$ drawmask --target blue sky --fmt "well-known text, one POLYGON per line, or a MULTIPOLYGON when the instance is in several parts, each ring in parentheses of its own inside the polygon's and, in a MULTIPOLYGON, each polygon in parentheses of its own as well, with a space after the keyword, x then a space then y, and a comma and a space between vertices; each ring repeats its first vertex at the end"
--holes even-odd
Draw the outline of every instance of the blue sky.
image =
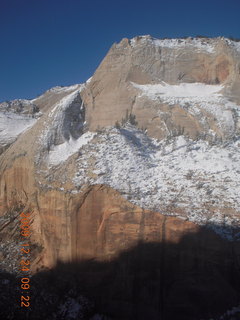
POLYGON ((150 34, 155 37, 175 37, 205 35, 213 37, 218 36, 231 36, 240 38, 240 0, 168 0, 164 1, 150 0, 145 1, 127 0, 43 0, 0 0, 0 101, 9 100, 17 98, 32 98, 53 86, 62 85, 67 85, 84 82, 91 76, 113 43, 118 42, 124 37, 132 38, 137 35, 150 34))

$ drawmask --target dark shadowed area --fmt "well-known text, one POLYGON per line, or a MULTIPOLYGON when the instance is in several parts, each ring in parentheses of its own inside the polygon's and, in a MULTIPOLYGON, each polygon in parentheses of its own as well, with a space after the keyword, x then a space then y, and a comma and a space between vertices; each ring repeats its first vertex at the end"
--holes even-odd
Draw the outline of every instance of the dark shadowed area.
MULTIPOLYGON (((103 315, 98 319, 118 319, 185 320, 216 319, 234 306, 239 305, 240 297, 240 243, 229 242, 222 239, 213 232, 203 227, 200 232, 183 236, 178 244, 168 243, 141 243, 129 250, 121 253, 116 259, 106 262, 102 262, 91 260, 72 263, 60 263, 52 270, 42 271, 34 275, 31 280, 31 310, 20 310, 19 303, 20 296, 19 287, 19 279, 12 275, 5 273, 1 274, 1 287, 2 297, 0 305, 0 319, 90 319, 96 313, 103 315), (73 308, 71 304, 74 300, 83 306, 75 318, 70 317, 68 311, 73 308)), ((225 317, 222 319, 239 319, 239 313, 235 318, 225 317)))

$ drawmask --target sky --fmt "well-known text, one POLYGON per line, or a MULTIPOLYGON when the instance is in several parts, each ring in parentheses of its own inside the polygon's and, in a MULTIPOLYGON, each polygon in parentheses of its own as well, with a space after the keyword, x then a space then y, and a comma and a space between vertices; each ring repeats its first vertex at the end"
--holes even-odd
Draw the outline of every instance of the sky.
POLYGON ((223 36, 240 38, 240 0, 148 0, 144 1, 138 0, 20 0, 0 0, 0 101, 10 100, 20 98, 32 99, 50 88, 58 85, 62 86, 85 82, 94 72, 114 42, 119 42, 123 37, 131 38, 135 36, 149 34, 156 38, 204 35, 211 37, 223 36))

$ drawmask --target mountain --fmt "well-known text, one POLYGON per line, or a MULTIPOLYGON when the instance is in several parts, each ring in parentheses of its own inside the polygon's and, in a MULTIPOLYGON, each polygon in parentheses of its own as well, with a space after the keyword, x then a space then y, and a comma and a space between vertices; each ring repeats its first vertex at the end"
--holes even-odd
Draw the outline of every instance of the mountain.
MULTIPOLYGON (((86 83, 65 87, 54 87, 33 100, 17 100, 0 103, 0 186, 1 268, 8 272, 18 273, 20 252, 19 215, 22 211, 31 213, 32 272, 36 273, 45 268, 55 268, 59 261, 66 264, 96 261, 96 269, 103 270, 104 263, 108 273, 98 271, 100 279, 113 278, 113 288, 107 288, 105 281, 95 282, 93 288, 88 276, 95 277, 95 271, 82 272, 86 288, 91 288, 101 312, 107 311, 113 318, 126 319, 145 319, 150 315, 151 319, 173 319, 178 313, 179 319, 203 319, 218 316, 239 303, 240 293, 239 255, 240 251, 239 207, 240 179, 240 43, 223 38, 154 39, 150 36, 139 36, 113 45, 93 76, 86 83), (120 273, 115 279, 112 273, 112 263, 120 273), (131 269, 137 268, 135 276, 131 269)), ((86 289, 87 295, 93 294, 86 289)))

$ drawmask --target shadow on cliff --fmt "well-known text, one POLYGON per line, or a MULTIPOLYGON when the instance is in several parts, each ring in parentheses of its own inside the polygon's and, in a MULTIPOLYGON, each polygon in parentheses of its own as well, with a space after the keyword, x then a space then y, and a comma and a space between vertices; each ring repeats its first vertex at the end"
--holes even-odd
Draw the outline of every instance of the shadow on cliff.
POLYGON ((194 320, 217 318, 228 309, 240 303, 240 243, 223 240, 213 232, 203 227, 200 232, 183 235, 179 243, 148 243, 140 242, 134 247, 120 254, 112 260, 107 262, 101 262, 93 260, 64 263, 59 262, 54 269, 39 272, 31 278, 31 309, 20 311, 19 304, 19 280, 12 275, 1 273, 1 296, 2 294, 0 313, 1 319, 90 319, 96 312, 110 316, 100 319, 165 320, 194 320), (74 308, 69 301, 77 300, 80 296, 87 298, 80 301, 86 307, 77 318, 71 318, 63 309, 74 308))

